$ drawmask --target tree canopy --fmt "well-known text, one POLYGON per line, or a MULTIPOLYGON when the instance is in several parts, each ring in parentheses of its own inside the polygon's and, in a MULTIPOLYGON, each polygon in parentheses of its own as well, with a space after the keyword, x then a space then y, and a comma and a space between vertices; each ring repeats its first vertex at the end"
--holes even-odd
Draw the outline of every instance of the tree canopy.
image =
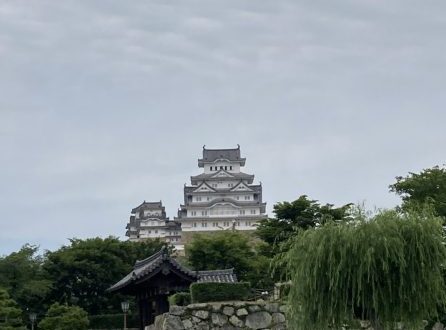
POLYGON ((273 208, 274 218, 265 219, 261 221, 255 233, 264 241, 271 245, 286 241, 298 229, 308 229, 327 222, 343 220, 347 217, 351 204, 347 204, 335 209, 333 204, 320 205, 317 200, 311 200, 305 195, 301 195, 299 198, 291 202, 286 201, 275 204, 273 208))
POLYGON ((272 285, 271 278, 268 271, 270 260, 259 253, 262 243, 253 241, 251 237, 237 231, 223 231, 213 234, 195 234, 192 242, 186 245, 186 254, 188 262, 195 270, 207 270, 233 268, 240 280, 251 282, 252 286, 257 287, 263 287, 272 285))
POLYGON ((77 239, 70 239, 70 245, 63 247, 56 251, 47 253, 45 262, 43 267, 53 283, 48 297, 49 301, 70 304, 75 304, 83 308, 90 314, 96 314, 119 311, 121 295, 107 294, 105 290, 129 272, 137 259, 143 259, 159 250, 164 243, 157 240, 136 243, 128 241, 123 242, 113 237, 103 239, 97 238, 83 240, 77 239))
POLYGON ((400 176, 396 177, 396 182, 390 186, 390 190, 401 196, 403 201, 403 208, 418 207, 423 204, 428 204, 432 205, 436 213, 446 219, 446 168, 444 167, 434 166, 434 167, 422 170, 420 173, 410 173, 404 177, 400 176))
POLYGON ((437 306, 443 305, 446 297, 445 282, 443 278, 443 267, 446 254, 441 223, 440 219, 431 214, 414 212, 400 213, 392 210, 382 212, 368 220, 359 212, 354 221, 340 224, 332 223, 313 229, 301 232, 293 239, 291 248, 284 257, 292 284, 289 296, 290 312, 290 324, 293 329, 318 329, 339 328, 355 318, 368 319, 373 322, 376 329, 394 326, 394 322, 402 322, 411 329, 419 325, 422 320, 436 318, 437 306))
POLYGON ((21 307, 24 310, 30 306, 39 306, 44 308, 42 305, 50 289, 52 282, 45 274, 42 267, 44 259, 37 254, 38 247, 30 245, 24 245, 18 252, 14 252, 7 256, 0 258, 0 284, 9 292, 11 296, 21 307))
POLYGON ((24 330, 25 328, 22 321, 22 310, 18 306, 16 302, 12 299, 10 297, 8 293, 4 288, 0 288, 0 329, 5 330, 24 330))

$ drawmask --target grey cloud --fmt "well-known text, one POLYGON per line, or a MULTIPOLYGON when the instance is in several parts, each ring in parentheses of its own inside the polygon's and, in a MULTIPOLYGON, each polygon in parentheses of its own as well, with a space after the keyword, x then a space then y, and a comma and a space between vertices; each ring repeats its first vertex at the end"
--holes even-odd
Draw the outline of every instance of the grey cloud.
POLYGON ((445 42, 442 34, 446 27, 443 2, 395 1, 342 1, 332 2, 306 1, 136 1, 71 1, 57 2, 46 0, 30 4, 27 0, 0 3, 0 160, 2 164, 0 195, 0 253, 7 253, 27 242, 41 244, 43 248, 55 248, 71 237, 123 235, 129 211, 143 200, 163 200, 172 218, 181 200, 183 184, 199 171, 195 164, 203 144, 213 147, 229 147, 240 143, 247 158, 247 171, 254 173, 263 184, 269 212, 276 201, 293 199, 301 194, 337 204, 366 200, 370 206, 391 207, 399 202, 387 189, 395 176, 445 162, 442 146, 446 140, 444 129, 445 42))

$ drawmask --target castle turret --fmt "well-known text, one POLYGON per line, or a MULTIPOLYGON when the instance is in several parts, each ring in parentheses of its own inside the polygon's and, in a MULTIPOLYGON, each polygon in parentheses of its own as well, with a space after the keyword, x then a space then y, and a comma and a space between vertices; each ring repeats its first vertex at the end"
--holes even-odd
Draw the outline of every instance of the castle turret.
POLYGON ((139 241, 147 239, 153 239, 157 238, 175 245, 180 244, 181 238, 181 225, 175 221, 170 221, 166 214, 165 209, 161 201, 157 202, 147 202, 145 201, 135 208, 132 209, 129 221, 126 227, 127 229, 126 236, 128 236, 130 241, 139 241))

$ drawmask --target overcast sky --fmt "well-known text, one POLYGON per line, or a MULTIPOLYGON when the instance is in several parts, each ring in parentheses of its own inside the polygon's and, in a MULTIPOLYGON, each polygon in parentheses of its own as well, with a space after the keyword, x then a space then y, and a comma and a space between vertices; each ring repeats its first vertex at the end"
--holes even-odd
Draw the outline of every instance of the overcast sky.
POLYGON ((17 250, 25 243, 38 244, 42 249, 56 249, 72 237, 82 238, 113 235, 125 238, 125 227, 131 209, 144 201, 163 201, 169 216, 173 218, 183 197, 183 186, 191 176, 200 173, 197 163, 204 144, 209 148, 230 148, 240 144, 242 155, 247 158, 245 172, 252 173, 262 182, 269 214, 275 201, 294 200, 303 193, 323 203, 341 204, 366 201, 369 208, 395 206, 400 200, 387 190, 395 176, 445 163, 446 137, 446 26, 446 1, 375 0, 325 1, 206 0, 110 1, 0 0, 0 255, 17 250))

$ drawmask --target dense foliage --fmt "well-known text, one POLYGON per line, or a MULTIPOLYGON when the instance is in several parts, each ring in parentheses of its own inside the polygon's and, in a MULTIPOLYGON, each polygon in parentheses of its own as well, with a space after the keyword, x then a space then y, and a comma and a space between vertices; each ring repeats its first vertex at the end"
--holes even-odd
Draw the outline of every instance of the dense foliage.
POLYGON ((88 315, 86 311, 81 308, 77 306, 73 306, 61 305, 58 303, 54 303, 56 304, 51 305, 45 317, 38 324, 38 328, 44 330, 87 330, 89 324, 88 315))
POLYGON ((43 304, 46 297, 50 290, 52 281, 44 272, 42 267, 44 260, 42 257, 37 255, 38 250, 37 246, 25 245, 18 252, 14 252, 7 256, 0 258, 0 285, 4 287, 15 301, 20 305, 23 310, 32 306, 38 309, 37 312, 45 312, 43 304))
POLYGON ((266 287, 274 285, 269 274, 269 267, 270 259, 261 254, 262 247, 263 243, 254 241, 246 234, 235 231, 222 231, 211 235, 209 234, 199 234, 195 235, 191 243, 186 246, 186 256, 191 267, 197 270, 206 270, 234 268, 239 280, 250 281, 253 286, 258 287, 266 287))
POLYGON ((13 299, 11 299, 9 295, 5 289, 0 288, 0 329, 5 330, 13 330, 26 329, 23 325, 22 318, 22 312, 16 303, 13 299))
POLYGON ((442 269, 446 255, 440 219, 430 214, 410 212, 401 214, 394 211, 383 211, 371 219, 367 219, 360 213, 351 223, 329 224, 315 229, 304 231, 294 238, 291 248, 285 257, 292 285, 289 296, 290 308, 290 324, 296 329, 326 329, 330 327, 339 328, 353 318, 369 319, 374 323, 375 329, 390 326, 392 322, 403 321, 408 328, 415 328, 422 320, 436 318, 436 307, 444 303, 446 295, 442 269))
POLYGON ((47 253, 44 268, 53 283, 49 295, 49 300, 58 302, 78 305, 92 315, 120 311, 120 302, 123 298, 119 295, 106 293, 106 289, 130 272, 135 261, 151 255, 160 249, 163 243, 156 241, 150 241, 139 243, 120 241, 116 238, 110 237, 105 239, 97 238, 83 240, 72 239, 69 246, 65 246, 54 252, 47 253))
MULTIPOLYGON (((26 245, 20 250, 4 257, 0 257, 0 283, 17 303, 22 311, 28 311, 21 316, 28 319, 29 310, 35 312, 39 315, 44 315, 50 305, 56 303, 80 306, 91 315, 102 314, 121 314, 120 303, 124 297, 118 294, 110 294, 104 291, 132 270, 134 262, 138 259, 143 259, 159 250, 164 243, 157 241, 150 241, 138 243, 129 241, 123 242, 116 238, 110 237, 105 239, 95 238, 83 240, 75 239, 70 240, 70 244, 52 252, 48 252, 43 256, 37 256, 38 249, 34 246, 26 245)), ((104 319, 99 318, 95 324, 104 319)))
POLYGON ((438 215, 446 218, 446 168, 444 167, 435 166, 424 170, 419 173, 410 173, 405 177, 400 176, 396 177, 396 182, 390 186, 390 190, 401 196, 403 200, 403 208, 419 207, 424 204, 431 204, 438 215))
POLYGON ((257 235, 271 246, 273 246, 285 241, 294 234, 297 229, 309 229, 327 222, 344 220, 348 217, 351 203, 335 209, 332 204, 321 205, 315 200, 310 200, 306 195, 302 195, 296 200, 292 202, 280 202, 274 205, 273 212, 276 217, 262 220, 256 231, 257 235))
POLYGON ((239 282, 237 283, 193 283, 190 287, 192 302, 195 303, 218 301, 245 300, 249 298, 250 294, 250 284, 246 282, 239 282))

